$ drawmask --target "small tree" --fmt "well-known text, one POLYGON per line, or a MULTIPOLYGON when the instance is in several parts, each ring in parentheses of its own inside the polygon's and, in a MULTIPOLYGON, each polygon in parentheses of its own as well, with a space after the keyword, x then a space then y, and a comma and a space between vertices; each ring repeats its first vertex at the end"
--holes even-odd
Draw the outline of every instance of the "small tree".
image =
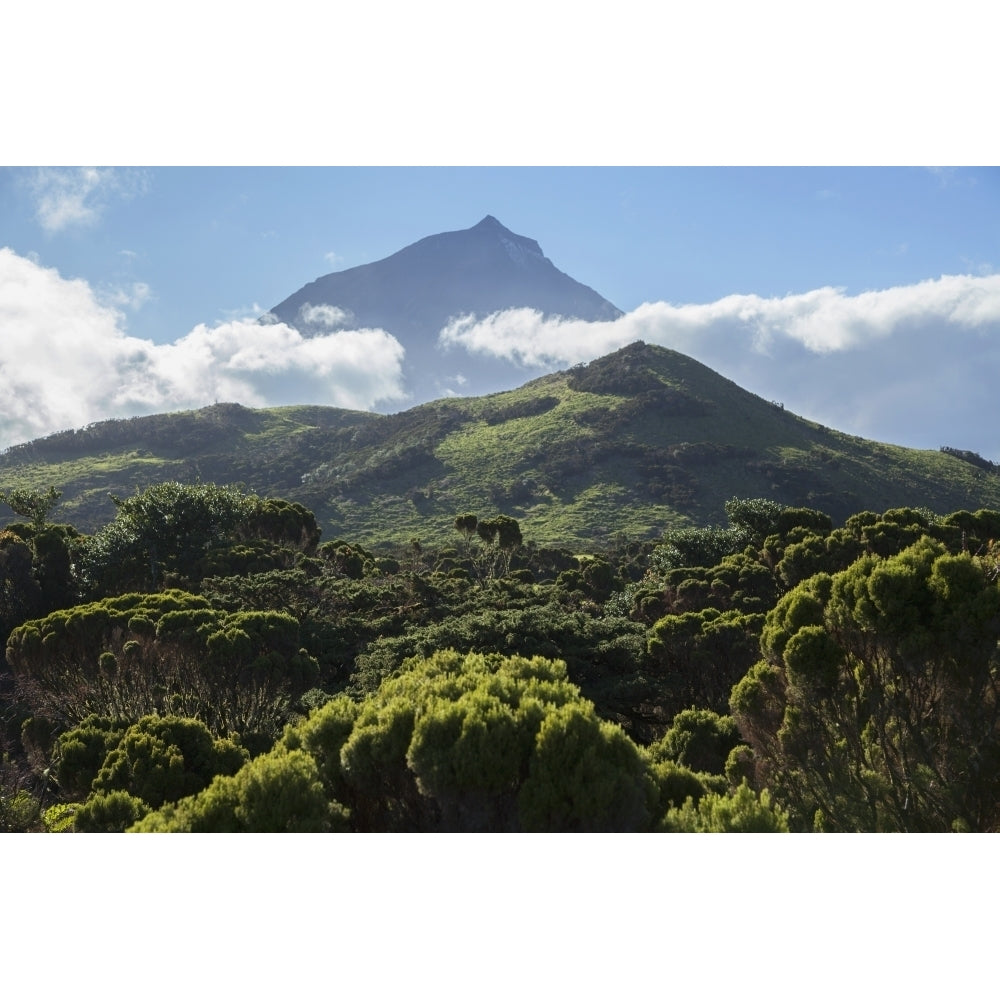
MULTIPOLYGON (((117 509, 115 520, 90 538, 83 552, 82 569, 85 584, 95 593, 113 594, 136 589, 158 589, 168 573, 183 580, 196 576, 198 563, 213 546, 222 546, 236 537, 238 527, 248 524, 253 516, 270 531, 281 533, 282 510, 264 510, 258 497, 244 494, 234 488, 208 484, 186 485, 173 481, 148 487, 127 499, 111 497, 117 509)), ((301 525, 301 517, 291 519, 301 525)))
POLYGON ((454 523, 454 527, 465 540, 468 544, 475 535, 478 524, 478 519, 476 515, 472 513, 467 513, 456 516, 454 523))
POLYGON ((523 541, 519 524, 517 520, 506 515, 497 515, 496 517, 479 521, 475 529, 478 536, 483 544, 483 564, 486 576, 491 579, 498 575, 505 575, 509 574, 512 557, 523 541))
POLYGON ((0 501, 8 505, 17 514, 23 517, 27 517, 35 528, 40 529, 44 526, 50 513, 58 505, 63 493, 53 487, 49 487, 48 491, 44 493, 24 488, 16 488, 9 490, 0 490, 0 501))
POLYGON ((42 612, 43 604, 41 589, 33 572, 33 555, 31 547, 18 534, 0 529, 0 633, 5 636, 16 626, 42 612))

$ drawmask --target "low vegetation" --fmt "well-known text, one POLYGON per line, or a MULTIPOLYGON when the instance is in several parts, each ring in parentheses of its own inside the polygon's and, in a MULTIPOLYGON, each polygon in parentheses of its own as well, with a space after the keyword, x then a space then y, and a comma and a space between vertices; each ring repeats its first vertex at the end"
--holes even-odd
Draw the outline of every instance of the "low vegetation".
POLYGON ((0 826, 9 831, 612 831, 709 832, 996 830, 1000 825, 1000 551, 1000 512, 986 508, 940 515, 919 507, 857 512, 838 526, 827 512, 761 498, 727 500, 724 526, 667 528, 654 540, 626 541, 589 551, 537 543, 515 516, 466 510, 451 518, 448 542, 368 546, 342 537, 323 542, 313 513, 301 504, 224 486, 166 482, 115 500, 116 518, 93 534, 50 522, 58 509, 59 489, 3 494, 19 520, 0 533, 0 618, 7 641, 2 675, 0 826))

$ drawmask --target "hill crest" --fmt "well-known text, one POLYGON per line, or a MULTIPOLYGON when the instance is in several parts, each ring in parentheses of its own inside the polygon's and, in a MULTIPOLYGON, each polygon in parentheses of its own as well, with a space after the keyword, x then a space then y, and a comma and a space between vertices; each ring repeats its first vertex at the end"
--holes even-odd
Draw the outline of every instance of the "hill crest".
POLYGON ((58 488, 65 496, 56 516, 90 532, 115 515, 107 493, 126 495, 147 484, 170 479, 225 483, 303 503, 315 512, 326 540, 339 537, 369 545, 450 539, 455 516, 470 511, 482 517, 502 512, 519 519, 526 540, 594 549, 623 538, 650 539, 669 528, 725 524, 724 503, 732 497, 767 497, 788 505, 814 507, 841 521, 857 511, 923 506, 942 513, 1000 507, 1000 477, 951 454, 909 449, 849 436, 806 420, 747 391, 686 355, 638 342, 590 363, 537 378, 514 390, 477 397, 440 399, 389 416, 314 406, 253 410, 230 403, 182 413, 107 422, 11 448, 0 457, 0 487, 58 488))

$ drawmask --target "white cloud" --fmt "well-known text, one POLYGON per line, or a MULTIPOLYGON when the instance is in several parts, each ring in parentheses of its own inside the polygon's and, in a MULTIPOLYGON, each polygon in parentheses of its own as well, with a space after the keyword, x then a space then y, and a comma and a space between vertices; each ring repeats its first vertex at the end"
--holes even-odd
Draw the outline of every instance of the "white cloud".
POLYGON ((98 293, 99 300, 104 304, 114 307, 126 307, 135 311, 139 309, 153 297, 150 286, 144 282, 134 282, 128 287, 119 287, 103 290, 98 293))
POLYGON ((348 330, 310 338, 283 324, 261 325, 250 319, 221 324, 211 328, 201 324, 176 343, 162 348, 155 372, 172 386, 198 386, 197 398, 203 401, 219 398, 257 406, 299 403, 318 403, 355 409, 369 409, 380 400, 403 399, 402 372, 403 348, 395 338, 381 330, 348 330))
POLYGON ((934 448, 944 444, 974 449, 1000 459, 1000 406, 992 377, 1000 368, 1000 275, 956 275, 854 296, 832 287, 776 298, 736 294, 708 304, 677 305, 649 302, 614 322, 545 320, 534 310, 513 310, 478 321, 468 317, 454 321, 438 337, 442 348, 462 347, 469 351, 548 370, 594 359, 639 339, 669 347, 691 356, 765 398, 781 400, 791 410, 841 430, 917 447, 934 448))
POLYGON ((4 332, 4 351, 0 359, 0 447, 102 419, 196 407, 219 401, 235 401, 250 406, 313 403, 367 410, 382 401, 402 400, 403 347, 382 330, 344 330, 308 339, 281 323, 262 325, 251 319, 234 320, 211 327, 200 325, 172 344, 161 345, 126 334, 123 315, 114 303, 96 294, 85 281, 66 279, 7 248, 0 248, 0 327, 4 332))
POLYGON ((305 303, 299 310, 298 318, 306 327, 321 327, 329 329, 343 326, 351 322, 353 318, 351 313, 339 307, 327 304, 315 305, 305 303))
POLYGON ((30 188, 35 199, 37 219, 46 231, 53 233, 74 226, 88 226, 97 222, 112 196, 128 199, 143 191, 146 185, 145 175, 138 171, 109 168, 80 167, 76 168, 38 168, 30 182, 30 188))

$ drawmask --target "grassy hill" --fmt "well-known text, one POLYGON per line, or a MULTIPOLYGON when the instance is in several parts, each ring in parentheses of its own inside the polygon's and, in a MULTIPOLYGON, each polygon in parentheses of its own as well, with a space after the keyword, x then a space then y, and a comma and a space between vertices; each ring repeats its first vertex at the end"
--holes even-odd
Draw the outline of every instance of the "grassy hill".
POLYGON ((787 504, 820 508, 838 521, 858 511, 917 505, 942 513, 1000 507, 1000 476, 951 454, 909 449, 846 435, 805 420, 745 390, 687 356, 638 342, 593 363, 536 379, 514 391, 481 397, 443 399, 389 416, 313 406, 253 410, 227 403, 191 412, 104 422, 14 447, 0 456, 0 488, 57 486, 65 496, 54 516, 90 532, 115 516, 108 493, 126 496, 145 485, 169 479, 241 484, 244 488, 301 502, 315 511, 326 540, 340 537, 367 544, 452 540, 454 516, 469 510, 482 517, 501 512, 518 518, 526 541, 588 548, 620 538, 653 538, 666 528, 726 523, 722 504, 731 497, 768 497, 787 504))

